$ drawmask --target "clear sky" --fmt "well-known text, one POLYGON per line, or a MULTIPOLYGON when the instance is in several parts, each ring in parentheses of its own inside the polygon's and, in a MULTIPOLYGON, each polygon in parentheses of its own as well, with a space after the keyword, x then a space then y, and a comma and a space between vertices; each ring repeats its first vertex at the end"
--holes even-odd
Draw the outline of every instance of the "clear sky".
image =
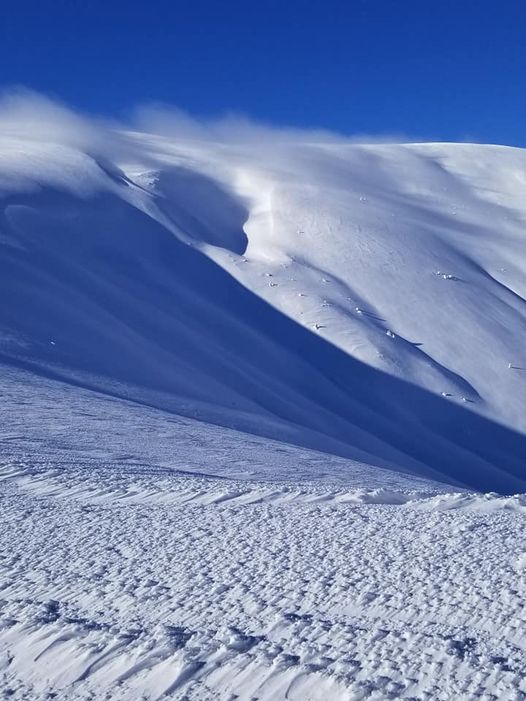
POLYGON ((383 134, 442 140, 473 140, 526 146, 526 0, 324 0, 264 0, 257 2, 234 0, 104 0, 6 0, 0 11, 0 86, 23 85, 60 98, 72 105, 90 112, 122 116, 134 105, 154 100, 172 104, 199 116, 215 116, 230 112, 241 113, 265 122, 304 127, 323 127, 351 134, 383 134))

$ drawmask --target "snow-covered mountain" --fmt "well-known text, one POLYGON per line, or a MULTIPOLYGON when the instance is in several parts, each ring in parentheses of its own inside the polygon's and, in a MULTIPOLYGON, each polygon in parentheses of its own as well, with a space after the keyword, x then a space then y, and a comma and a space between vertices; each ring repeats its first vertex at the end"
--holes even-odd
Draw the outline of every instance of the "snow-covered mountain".
POLYGON ((186 129, 170 136, 98 126, 40 99, 20 111, 0 109, 0 674, 0 693, 20 701, 73 700, 285 701, 520 699, 526 697, 526 643, 523 632, 526 489, 526 150, 467 144, 360 145, 324 136, 279 134, 255 127, 235 133, 186 129))
POLYGON ((476 489, 512 492, 526 489, 526 150, 465 144, 362 145, 331 141, 242 141, 238 143, 164 137, 134 132, 114 132, 123 149, 90 149, 61 138, 60 131, 37 138, 10 134, 0 139, 0 295, 0 354, 4 367, 19 368, 212 423, 385 467, 476 489))

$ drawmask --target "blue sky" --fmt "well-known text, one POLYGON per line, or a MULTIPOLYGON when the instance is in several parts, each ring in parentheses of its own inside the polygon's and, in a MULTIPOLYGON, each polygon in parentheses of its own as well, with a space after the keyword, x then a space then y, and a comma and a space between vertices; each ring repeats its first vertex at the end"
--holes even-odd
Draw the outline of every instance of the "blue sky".
POLYGON ((397 135, 436 140, 473 140, 526 146, 526 1, 455 0, 312 0, 268 0, 264 2, 195 0, 189 1, 56 0, 27 2, 21 0, 4 7, 0 21, 0 86, 23 85, 56 97, 86 111, 122 117, 136 104, 157 101, 175 105, 197 116, 217 116, 229 112, 241 113, 268 123, 304 127, 322 127, 350 134, 397 135))

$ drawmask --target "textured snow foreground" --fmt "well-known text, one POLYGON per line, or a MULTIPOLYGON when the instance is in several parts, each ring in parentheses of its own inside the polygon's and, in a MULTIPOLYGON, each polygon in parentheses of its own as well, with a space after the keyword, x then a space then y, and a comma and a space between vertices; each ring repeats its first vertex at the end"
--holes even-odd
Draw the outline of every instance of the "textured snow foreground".
POLYGON ((2 398, 10 408, 2 427, 1 505, 0 682, 5 696, 23 699, 399 699, 525 699, 526 675, 524 594, 526 498, 450 491, 441 484, 216 427, 15 371, 5 373, 2 398))
POLYGON ((5 697, 25 699, 526 699, 525 573, 526 453, 526 151, 501 147, 447 144, 371 146, 279 139, 264 132, 238 142, 101 131, 62 114, 68 129, 33 128, 1 115, 0 162, 0 514, 0 687, 5 697))

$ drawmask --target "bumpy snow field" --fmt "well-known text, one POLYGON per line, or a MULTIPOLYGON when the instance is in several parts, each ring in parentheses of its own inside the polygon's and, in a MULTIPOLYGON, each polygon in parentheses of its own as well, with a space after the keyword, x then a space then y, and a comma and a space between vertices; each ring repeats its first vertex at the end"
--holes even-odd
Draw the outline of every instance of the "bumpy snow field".
POLYGON ((443 485, 213 426, 11 370, 4 376, 3 403, 11 408, 2 426, 1 497, 0 684, 5 697, 41 701, 45 699, 360 699, 521 699, 526 697, 525 574, 526 498, 452 491, 443 485))
POLYGON ((4 116, 0 148, 0 543, 0 695, 17 699, 337 700, 341 699, 526 700, 526 434, 526 152, 519 149, 463 144, 365 145, 274 137, 263 130, 239 141, 179 138, 144 133, 100 130, 60 114, 68 129, 24 129, 4 116))

